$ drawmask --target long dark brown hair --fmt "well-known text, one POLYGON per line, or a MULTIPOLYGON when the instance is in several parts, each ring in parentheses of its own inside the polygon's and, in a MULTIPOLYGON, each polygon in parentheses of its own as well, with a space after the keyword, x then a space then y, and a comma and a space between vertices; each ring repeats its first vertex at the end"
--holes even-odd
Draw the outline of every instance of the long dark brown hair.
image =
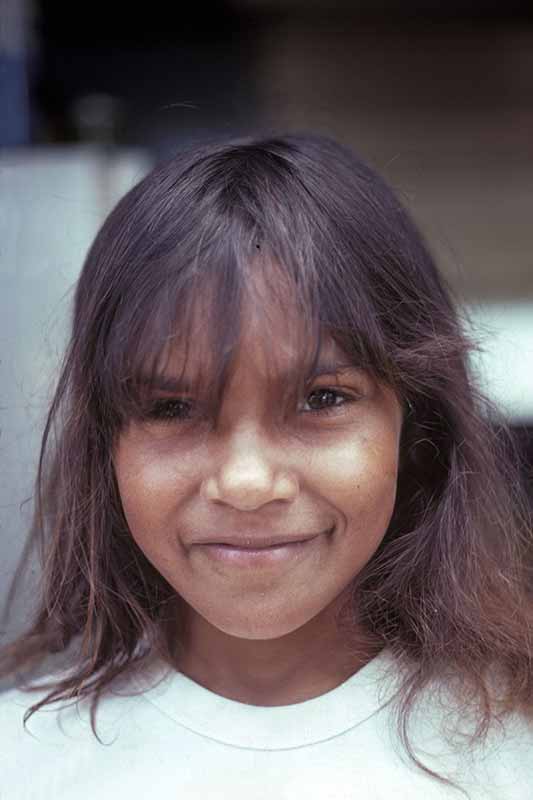
POLYGON ((192 335, 193 311, 201 298, 208 309, 204 380, 208 380, 213 413, 217 413, 238 336, 241 299, 256 269, 272 276, 281 303, 295 300, 304 319, 309 359, 315 359, 324 331, 333 337, 353 359, 395 390, 405 408, 396 505, 390 525, 376 553, 354 581, 349 601, 371 636, 393 653, 397 667, 408 666, 398 695, 399 731, 410 756, 425 770, 410 746, 407 722, 422 689, 450 674, 461 687, 461 701, 476 709, 477 723, 471 742, 484 737, 494 719, 506 711, 532 712, 533 702, 531 563, 531 516, 520 477, 521 459, 505 421, 475 384, 468 368, 468 355, 478 345, 466 331, 465 318, 409 214, 383 179, 347 148, 324 136, 291 134, 246 138, 192 148, 160 164, 121 199, 102 225, 86 257, 76 289, 71 338, 44 432, 35 497, 35 520, 9 591, 8 608, 32 549, 39 547, 43 573, 33 618, 25 633, 0 651, 0 677, 17 676, 20 683, 51 653, 64 653, 73 641, 80 644, 66 674, 45 686, 49 694, 27 710, 24 720, 46 703, 91 695, 91 729, 100 695, 116 676, 143 669, 155 654, 172 666, 179 641, 182 606, 174 588, 152 566, 127 530, 113 469, 113 447, 125 422, 143 411, 144 388, 158 371, 174 336, 187 343, 192 335), (499 668, 499 696, 490 691, 489 669, 499 668))

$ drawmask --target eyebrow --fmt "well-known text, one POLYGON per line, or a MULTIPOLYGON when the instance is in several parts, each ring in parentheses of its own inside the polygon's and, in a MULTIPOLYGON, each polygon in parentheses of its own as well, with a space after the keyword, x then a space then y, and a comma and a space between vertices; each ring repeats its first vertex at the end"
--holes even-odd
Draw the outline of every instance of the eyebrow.
MULTIPOLYGON (((146 386, 150 386, 157 390, 170 393, 185 392, 193 392, 193 382, 185 377, 180 380, 170 375, 160 374, 156 374, 152 380, 149 376, 141 376, 140 381, 141 385, 146 386)), ((360 372, 362 367, 345 359, 329 359, 320 359, 315 369, 308 372, 306 380, 310 381, 322 375, 328 374, 335 375, 349 371, 356 372, 360 372)), ((280 384, 285 384, 291 381, 296 373, 295 369, 291 369, 278 373, 275 380, 280 384)))

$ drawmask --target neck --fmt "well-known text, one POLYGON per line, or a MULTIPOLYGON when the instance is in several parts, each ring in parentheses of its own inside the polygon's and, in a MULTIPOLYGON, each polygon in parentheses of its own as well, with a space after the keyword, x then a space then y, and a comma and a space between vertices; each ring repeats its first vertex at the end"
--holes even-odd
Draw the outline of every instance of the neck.
POLYGON ((354 623, 349 638, 337 628, 336 617, 339 607, 338 601, 297 630, 275 639, 245 639, 228 634, 218 629, 191 609, 187 618, 182 651, 177 664, 178 669, 193 680, 219 695, 248 704, 266 706, 287 705, 302 702, 325 693, 337 687, 377 655, 382 646, 354 623))

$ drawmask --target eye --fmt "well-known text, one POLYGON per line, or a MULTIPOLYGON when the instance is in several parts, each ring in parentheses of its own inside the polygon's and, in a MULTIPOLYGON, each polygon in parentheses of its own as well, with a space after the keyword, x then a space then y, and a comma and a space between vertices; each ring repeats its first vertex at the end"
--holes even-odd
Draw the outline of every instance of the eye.
POLYGON ((313 406, 318 403, 318 407, 313 407, 303 413, 320 414, 325 414, 338 413, 341 407, 356 401, 357 397, 351 395, 329 387, 321 387, 312 391, 307 397, 307 403, 313 406))
POLYGON ((146 414, 147 421, 168 422, 179 420, 185 421, 191 418, 192 402, 187 400, 176 398, 160 398, 151 405, 146 414))
MULTIPOLYGON (((330 387, 321 387, 315 389, 307 395, 304 412, 305 414, 322 415, 335 414, 340 412, 344 406, 356 402, 359 397, 330 387)), ((178 398, 161 398, 154 401, 146 411, 145 418, 148 422, 165 423, 190 421, 196 416, 192 400, 178 398)))

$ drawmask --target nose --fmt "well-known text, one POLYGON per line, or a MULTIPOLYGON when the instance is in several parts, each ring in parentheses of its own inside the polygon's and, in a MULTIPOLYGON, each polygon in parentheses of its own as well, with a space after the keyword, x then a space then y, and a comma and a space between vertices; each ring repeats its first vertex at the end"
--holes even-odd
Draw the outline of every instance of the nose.
POLYGON ((276 448, 255 430, 248 429, 234 434, 214 459, 215 467, 206 478, 202 487, 204 498, 210 501, 224 503, 243 511, 250 511, 276 500, 290 501, 296 497, 299 489, 296 475, 284 461, 280 449, 276 448))

